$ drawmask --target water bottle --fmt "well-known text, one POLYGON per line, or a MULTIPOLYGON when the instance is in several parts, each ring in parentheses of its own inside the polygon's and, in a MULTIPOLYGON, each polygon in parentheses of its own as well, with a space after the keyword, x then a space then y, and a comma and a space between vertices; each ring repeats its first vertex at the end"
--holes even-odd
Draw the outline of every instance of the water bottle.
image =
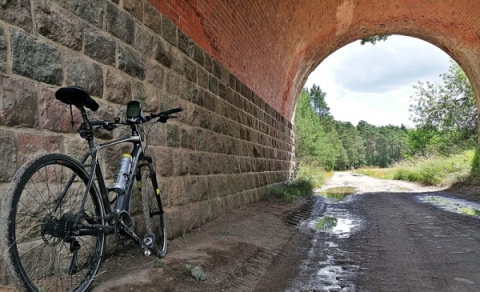
POLYGON ((130 170, 132 161, 132 157, 129 153, 125 153, 120 160, 120 166, 118 171, 115 177, 114 183, 112 188, 117 192, 119 193, 125 191, 125 189, 127 181, 128 174, 130 170))

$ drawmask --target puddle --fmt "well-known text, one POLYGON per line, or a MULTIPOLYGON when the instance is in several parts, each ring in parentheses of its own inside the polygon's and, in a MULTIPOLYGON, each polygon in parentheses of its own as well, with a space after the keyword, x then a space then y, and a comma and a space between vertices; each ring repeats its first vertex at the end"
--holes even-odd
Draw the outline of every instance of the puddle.
POLYGON ((320 191, 318 194, 328 199, 335 201, 343 201, 350 195, 354 195, 357 191, 357 189, 352 187, 333 187, 335 188, 331 188, 320 191))
POLYGON ((480 218, 480 203, 469 201, 468 200, 452 198, 443 196, 435 195, 421 195, 416 198, 422 202, 431 204, 440 208, 446 211, 464 215, 472 216, 480 218))
POLYGON ((326 231, 331 230, 335 227, 336 227, 338 221, 337 218, 331 217, 324 217, 317 221, 314 226, 316 230, 321 231, 326 231))

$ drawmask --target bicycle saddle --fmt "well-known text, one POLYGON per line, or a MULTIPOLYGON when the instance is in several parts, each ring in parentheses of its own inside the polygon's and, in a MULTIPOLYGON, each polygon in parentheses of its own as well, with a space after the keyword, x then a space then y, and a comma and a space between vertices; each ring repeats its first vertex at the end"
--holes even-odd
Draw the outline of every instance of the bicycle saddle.
POLYGON ((57 90, 55 94, 56 99, 60 101, 69 105, 73 105, 77 107, 77 108, 81 108, 86 107, 93 111, 98 111, 99 105, 86 91, 79 87, 75 86, 69 86, 67 87, 63 87, 57 90))

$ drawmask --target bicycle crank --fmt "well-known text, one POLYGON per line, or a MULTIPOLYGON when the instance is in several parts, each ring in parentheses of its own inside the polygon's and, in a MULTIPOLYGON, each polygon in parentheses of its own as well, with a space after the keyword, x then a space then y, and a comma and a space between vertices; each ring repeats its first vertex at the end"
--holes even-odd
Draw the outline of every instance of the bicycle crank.
POLYGON ((155 250, 156 248, 155 239, 155 234, 146 234, 142 242, 141 248, 144 249, 144 254, 145 256, 149 256, 152 254, 152 250, 155 250))

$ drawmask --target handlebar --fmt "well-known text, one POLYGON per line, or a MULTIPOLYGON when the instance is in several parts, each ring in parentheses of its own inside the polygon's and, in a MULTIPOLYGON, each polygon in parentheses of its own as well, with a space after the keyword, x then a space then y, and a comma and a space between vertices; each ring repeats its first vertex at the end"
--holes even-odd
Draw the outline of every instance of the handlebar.
POLYGON ((117 125, 121 125, 140 124, 149 121, 153 119, 158 118, 157 122, 166 123, 168 119, 172 118, 176 118, 176 116, 172 116, 172 114, 177 113, 183 111, 183 108, 179 107, 158 113, 152 113, 149 115, 140 118, 134 122, 128 120, 121 122, 119 118, 115 118, 115 121, 103 120, 96 120, 90 122, 93 127, 100 126, 105 129, 110 131, 116 128, 117 125))

